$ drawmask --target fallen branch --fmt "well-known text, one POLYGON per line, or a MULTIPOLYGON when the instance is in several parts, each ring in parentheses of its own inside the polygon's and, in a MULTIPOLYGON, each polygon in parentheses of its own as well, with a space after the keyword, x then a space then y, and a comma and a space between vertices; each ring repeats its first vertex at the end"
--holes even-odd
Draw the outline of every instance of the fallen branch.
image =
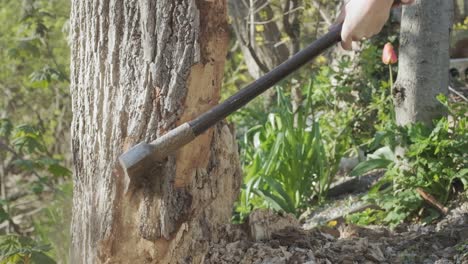
POLYGON ((449 87, 449 91, 453 93, 458 96, 466 102, 468 102, 468 98, 467 98, 461 93, 456 90, 450 86, 449 87))
POLYGON ((421 188, 417 188, 417 190, 416 190, 421 197, 429 204, 439 210, 443 215, 447 215, 448 211, 448 208, 444 206, 436 199, 430 194, 426 192, 421 188))

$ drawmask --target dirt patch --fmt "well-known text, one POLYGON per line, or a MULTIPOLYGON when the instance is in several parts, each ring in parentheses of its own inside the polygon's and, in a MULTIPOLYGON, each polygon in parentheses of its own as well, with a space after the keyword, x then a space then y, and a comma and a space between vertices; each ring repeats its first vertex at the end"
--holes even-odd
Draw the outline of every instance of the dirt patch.
MULTIPOLYGON (((468 263, 468 202, 464 201, 460 206, 453 208, 449 214, 437 224, 426 226, 416 224, 408 225, 403 225, 393 231, 382 227, 362 227, 351 225, 342 225, 336 228, 322 227, 306 230, 294 224, 278 230, 272 230, 270 236, 261 241, 256 241, 250 233, 250 227, 244 228, 230 226, 226 231, 224 239, 211 246, 209 252, 205 258, 205 263, 269 263, 273 264, 292 263, 305 263, 310 264, 319 263, 436 263, 440 264, 451 263, 468 263)), ((262 221, 267 223, 265 214, 262 221)), ((271 221, 277 221, 277 217, 271 221)))

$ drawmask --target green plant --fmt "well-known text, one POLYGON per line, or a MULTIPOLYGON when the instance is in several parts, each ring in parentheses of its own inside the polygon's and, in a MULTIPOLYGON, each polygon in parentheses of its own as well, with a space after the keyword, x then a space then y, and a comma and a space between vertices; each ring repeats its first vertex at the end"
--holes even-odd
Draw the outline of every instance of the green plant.
POLYGON ((9 118, 17 123, 37 124, 42 127, 43 137, 50 149, 63 153, 69 149, 68 144, 67 130, 71 119, 68 72, 69 58, 69 46, 67 42, 67 30, 69 11, 69 2, 62 0, 31 0, 25 1, 3 0, 0 12, 0 59, 2 63, 0 67, 0 108, 2 112, 0 118, 9 118))
POLYGON ((267 207, 277 210, 295 214, 299 214, 302 210, 308 206, 311 199, 316 198, 319 202, 324 199, 338 167, 340 155, 335 155, 335 148, 334 141, 329 141, 323 137, 320 120, 313 111, 312 88, 312 82, 306 86, 306 97, 295 113, 292 109, 291 99, 281 89, 277 90, 277 104, 269 115, 266 123, 254 126, 245 134, 242 146, 244 159, 244 186, 236 210, 242 217, 249 213, 252 208, 267 207))
POLYGON ((31 264, 52 264, 56 263, 53 259, 49 257, 46 253, 50 251, 51 247, 47 245, 40 244, 28 237, 12 235, 6 236, 0 236, 0 264, 10 264, 14 263, 31 264))
MULTIPOLYGON (((69 182, 71 172, 62 165, 62 159, 57 155, 53 155, 48 152, 42 132, 37 126, 25 125, 15 126, 9 119, 0 119, 0 183, 1 187, 0 212, 0 223, 6 223, 5 236, 0 235, 0 239, 5 239, 5 243, 17 241, 16 247, 10 246, 8 250, 13 250, 7 255, 14 259, 19 257, 24 258, 23 263, 33 263, 31 259, 40 258, 37 248, 30 243, 24 245, 24 241, 33 241, 38 238, 42 241, 52 241, 52 233, 58 234, 57 229, 60 225, 66 229, 62 229, 61 242, 54 245, 53 254, 60 254, 62 259, 67 253, 63 254, 63 246, 67 245, 66 240, 68 229, 68 218, 72 212, 65 212, 70 210, 70 205, 64 203, 71 200, 71 188, 65 189, 59 185, 69 182), (32 220, 24 220, 25 215, 36 215, 34 225, 36 233, 31 234, 30 239, 23 238, 15 240, 8 234, 15 233, 21 237, 31 233, 23 231, 33 226, 32 220), (46 239, 44 229, 50 230, 48 233, 51 239, 46 239), (28 201, 27 206, 21 202, 22 198, 28 201), (52 218, 44 217, 45 215, 56 217, 52 218), (13 181, 16 176, 19 180, 13 181), (18 222, 17 218, 22 220, 18 222)), ((8 261, 5 263, 17 263, 8 261)))
MULTIPOLYGON (((0 238, 12 241, 13 233, 18 239, 18 250, 31 250, 21 258, 18 263, 34 263, 36 254, 26 237, 41 244, 53 244, 53 249, 42 252, 57 259, 65 254, 58 253, 59 245, 52 240, 53 226, 65 228, 58 233, 67 234, 69 229, 64 226, 68 221, 68 217, 63 217, 69 204, 63 206, 58 204, 63 200, 71 200, 71 194, 62 186, 71 184, 70 171, 66 168, 71 164, 65 154, 69 152, 69 136, 68 129, 71 119, 68 72, 69 58, 69 46, 67 42, 70 1, 58 0, 30 0, 24 1, 2 0, 0 11, 0 58, 2 62, 0 66, 0 147, 0 220, 1 225, 0 238), (49 229, 51 236, 46 238, 44 229, 49 229), (57 218, 47 219, 46 214, 52 215, 57 218), (64 214, 58 214, 61 209, 64 214)), ((65 238, 59 246, 66 247, 65 238)), ((7 263, 17 263, 10 259, 7 263)))
POLYGON ((359 225, 381 224, 382 220, 385 216, 385 212, 381 210, 377 210, 369 208, 362 212, 356 213, 346 216, 346 222, 351 223, 359 225))
MULTIPOLYGON (((309 84, 303 85, 301 106, 294 113, 290 96, 283 91, 289 91, 288 86, 304 84, 304 79, 297 76, 289 82, 284 81, 271 114, 265 113, 258 103, 239 112, 231 118, 237 125, 241 146, 241 151, 245 176, 243 190, 239 201, 236 206, 236 221, 242 219, 254 208, 269 207, 298 214, 313 201, 322 202, 335 175, 342 157, 358 150, 359 146, 371 138, 376 123, 374 118, 391 115, 388 104, 378 99, 386 100, 390 91, 387 83, 376 82, 372 76, 378 72, 385 72, 385 68, 381 67, 377 70, 369 67, 363 67, 362 75, 356 76, 349 72, 352 62, 346 57, 339 61, 336 69, 325 66, 316 68, 309 84), (314 145, 301 150, 307 140, 311 140, 314 145), (366 109, 367 104, 375 101, 375 108, 366 109), (372 91, 378 86, 378 91, 372 91)), ((366 60, 379 58, 379 52, 371 46, 364 52, 366 60)), ((363 62, 363 66, 369 65, 363 62)))
MULTIPOLYGON (((424 204, 422 199, 416 191, 419 187, 430 194, 443 204, 447 202, 452 191, 454 182, 459 181, 468 189, 468 136, 466 132, 468 127, 467 108, 466 104, 450 104, 444 96, 439 96, 439 101, 445 105, 450 115, 437 121, 432 128, 419 123, 413 124, 403 127, 391 126, 387 131, 378 134, 373 144, 385 142, 389 144, 384 148, 384 155, 375 155, 369 160, 362 163, 355 168, 351 175, 360 175, 373 169, 382 168, 388 169, 384 177, 364 198, 379 205, 385 212, 378 220, 393 226, 398 224, 416 214, 424 204), (398 146, 406 149, 404 157, 396 157, 393 150, 398 146)), ((431 221, 439 215, 436 210, 428 209, 425 221, 431 221)))
POLYGON ((47 187, 54 189, 52 185, 55 182, 61 182, 62 180, 71 176, 71 172, 65 167, 61 165, 62 159, 57 155, 55 156, 48 151, 42 130, 36 126, 26 125, 15 126, 9 119, 0 119, 0 155, 3 159, 2 165, 4 166, 3 175, 5 177, 9 174, 15 174, 22 173, 32 177, 24 182, 33 193, 39 194, 47 187))

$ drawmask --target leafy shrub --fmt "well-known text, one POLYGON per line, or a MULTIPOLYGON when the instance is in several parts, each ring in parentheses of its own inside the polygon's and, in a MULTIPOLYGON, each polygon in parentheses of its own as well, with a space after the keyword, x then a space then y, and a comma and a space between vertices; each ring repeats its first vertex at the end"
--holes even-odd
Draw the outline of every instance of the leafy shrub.
POLYGON ((44 253, 60 255, 61 259, 65 259, 68 252, 64 254, 63 251, 68 251, 68 227, 70 214, 71 188, 64 188, 70 181, 71 172, 62 164, 63 160, 57 155, 53 155, 49 152, 44 140, 42 131, 37 126, 25 125, 15 126, 9 119, 0 119, 0 156, 2 160, 1 183, 2 187, 0 203, 0 223, 8 223, 4 237, 0 232, 0 238, 3 242, 4 263, 53 263, 45 261, 44 253), (44 242, 40 245, 58 241, 51 252, 49 247, 37 246, 36 240, 44 242), (35 215, 35 223, 25 218, 30 212, 35 215), (21 204, 22 198, 27 201, 28 206, 22 205, 20 209, 17 204, 21 204), (60 234, 60 238, 55 240, 52 234, 60 234), (23 218, 20 223, 15 220, 16 216, 23 218), (35 232, 26 231, 32 227, 35 232), (16 236, 9 235, 16 232, 16 236))
POLYGON ((2 226, 0 237, 3 246, 10 245, 8 251, 3 247, 0 263, 49 263, 41 255, 42 253, 54 258, 66 260, 62 251, 68 251, 68 224, 70 213, 71 190, 65 186, 71 186, 68 156, 64 154, 69 152, 69 125, 71 118, 68 71, 69 59, 69 46, 67 42, 70 2, 62 0, 30 0, 26 1, 4 0, 0 9, 0 58, 2 62, 0 66, 0 110, 0 184, 1 188, 0 205, 0 222, 2 226), (56 242, 54 235, 59 235, 63 237, 60 242, 56 242), (41 247, 49 244, 54 247, 41 247))
POLYGON ((307 85, 305 79, 300 77, 284 82, 278 92, 277 101, 269 115, 257 102, 235 114, 231 119, 237 125, 244 170, 244 184, 240 199, 236 206, 235 220, 243 219, 253 208, 266 207, 298 214, 313 201, 322 202, 338 169, 339 162, 344 155, 351 155, 373 136, 376 130, 385 125, 392 116, 389 82, 377 81, 373 76, 385 74, 386 68, 368 67, 369 63, 363 60, 380 60, 380 54, 376 48, 369 46, 362 53, 364 58, 360 63, 361 71, 349 72, 353 62, 344 57, 335 68, 324 66, 314 69, 314 74, 307 85), (294 113, 290 96, 287 92, 291 86, 301 85, 304 99, 301 106, 294 113))
POLYGON ((12 235, 6 236, 0 236, 0 264, 20 263, 29 264, 52 264, 56 263, 53 259, 49 257, 46 253, 51 250, 50 245, 44 245, 40 244, 28 237, 12 235))
MULTIPOLYGON (((378 151, 386 155, 376 155, 372 159, 362 163, 353 171, 352 175, 360 175, 372 169, 383 168, 388 169, 384 177, 368 194, 365 199, 375 203, 383 209, 384 213, 378 213, 379 217, 368 223, 376 223, 381 222, 395 226, 419 211, 424 204, 416 190, 420 188, 435 197, 442 205, 447 202, 452 191, 454 182, 459 181, 468 189, 468 135, 466 131, 468 127, 467 104, 449 104, 444 96, 440 96, 439 100, 446 106, 451 116, 442 118, 436 122, 432 129, 420 123, 413 124, 403 127, 392 126, 387 130, 376 137, 376 141, 388 145, 378 151), (407 149, 403 157, 394 156, 394 151, 398 146, 407 149)), ((368 217, 377 212, 368 212, 358 217, 354 216, 350 218, 354 222, 362 221, 364 217, 368 217)), ((429 208, 426 221, 430 221, 439 215, 437 211, 429 208)))

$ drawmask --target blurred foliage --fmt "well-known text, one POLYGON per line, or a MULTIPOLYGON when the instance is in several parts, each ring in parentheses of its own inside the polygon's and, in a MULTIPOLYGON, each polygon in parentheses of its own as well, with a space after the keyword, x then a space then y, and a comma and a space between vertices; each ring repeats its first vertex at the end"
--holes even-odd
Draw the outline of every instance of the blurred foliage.
MULTIPOLYGON (((226 63, 223 88, 222 93, 222 99, 226 98, 245 86, 252 81, 245 59, 244 53, 248 50, 244 44, 250 40, 238 39, 241 38, 249 38, 252 33, 255 37, 255 47, 264 48, 269 46, 272 49, 284 45, 293 50, 297 43, 299 47, 305 47, 315 40, 328 30, 329 24, 324 20, 323 16, 327 16, 328 20, 332 21, 339 10, 342 1, 336 0, 293 1, 289 0, 270 0, 266 1, 252 1, 260 6, 254 11, 259 14, 256 17, 254 32, 243 32, 246 36, 236 36, 235 30, 231 27, 231 44, 226 63), (277 39, 278 43, 266 43, 264 34, 276 34, 276 32, 264 32, 267 24, 274 24, 274 28, 279 29, 279 37, 273 36, 269 36, 273 39, 277 39), (285 28, 290 26, 296 36, 295 39, 291 39, 290 32, 285 28), (285 22, 289 17, 289 23, 285 22)), ((307 79, 310 70, 318 65, 327 63, 327 56, 320 56, 317 60, 318 64, 306 66, 294 75, 307 79)), ((245 23, 250 17, 234 17, 230 16, 229 21, 232 27, 236 20, 240 23, 245 23)), ((250 4, 245 2, 243 3, 246 7, 250 4)), ((261 57, 261 52, 256 56, 261 57)), ((261 104, 261 99, 256 102, 261 104)))
MULTIPOLYGON (((61 260, 66 260, 68 254, 69 234, 69 224, 71 213, 71 195, 72 191, 70 179, 71 173, 67 168, 63 166, 63 162, 59 155, 54 155, 48 152, 41 130, 36 127, 28 125, 14 126, 10 120, 4 119, 0 121, 0 156, 3 160, 1 167, 2 198, 0 200, 0 223, 4 223, 5 234, 15 233, 20 236, 27 236, 47 244, 54 243, 53 252, 47 252, 61 260)), ((8 254, 8 260, 19 258, 24 260, 29 259, 35 263, 34 259, 42 256, 36 252, 29 251, 27 243, 23 249, 22 244, 18 242, 8 254), (11 253, 16 251, 18 255, 11 253)), ((7 238, 5 243, 13 240, 7 238)), ((35 251, 45 248, 41 247, 35 251)), ((0 235, 0 239, 4 236, 0 235)))
POLYGON ((370 156, 368 160, 358 165, 351 174, 358 176, 374 169, 382 168, 387 169, 385 176, 363 199, 378 205, 383 210, 370 210, 366 212, 351 216, 348 220, 355 223, 366 224, 387 224, 394 226, 411 217, 415 217, 429 223, 441 215, 434 209, 424 205, 424 202, 416 190, 420 188, 431 195, 442 204, 446 204, 452 194, 456 193, 456 183, 466 190, 468 186, 468 136, 466 132, 468 128, 468 105, 464 103, 451 103, 443 96, 439 96, 439 100, 448 108, 449 116, 436 121, 434 127, 430 128, 420 123, 411 124, 404 127, 394 125, 390 126, 384 131, 380 131, 371 144, 375 146, 384 146, 370 156), (394 154, 399 147, 406 150, 403 157, 394 154), (422 213, 421 208, 426 208, 422 213))
POLYGON ((41 244, 35 241, 28 237, 13 235, 9 235, 5 236, 0 236, 0 263, 3 264, 19 263, 30 264, 52 264, 56 263, 53 259, 44 253, 51 250, 50 246, 41 244))
POLYGON ((67 261, 69 241, 69 223, 71 215, 71 181, 69 145, 69 125, 71 118, 69 91, 69 50, 67 42, 69 9, 69 1, 59 0, 0 0, 0 61, 0 110, 0 187, 0 263, 55 263, 54 259, 63 263, 67 261))
POLYGON ((454 25, 454 29, 455 31, 459 31, 468 30, 468 17, 466 17, 463 23, 458 23, 454 25))
POLYGON ((50 150, 59 153, 65 153, 68 149, 68 125, 71 118, 68 78, 69 74, 69 49, 67 43, 69 7, 69 2, 62 0, 26 0, 22 1, 10 0, 1 0, 0 19, 0 59, 2 63, 0 67, 0 107, 2 111, 0 118, 8 118, 18 123, 25 123, 36 124, 43 127, 44 138, 50 150))

